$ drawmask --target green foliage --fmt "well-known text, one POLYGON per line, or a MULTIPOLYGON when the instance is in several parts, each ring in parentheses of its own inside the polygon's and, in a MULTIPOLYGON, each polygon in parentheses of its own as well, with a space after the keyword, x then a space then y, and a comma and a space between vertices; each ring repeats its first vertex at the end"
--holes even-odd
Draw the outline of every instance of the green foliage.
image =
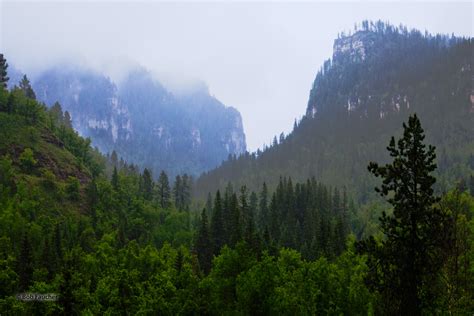
POLYGON ((431 309, 438 294, 432 287, 440 277, 440 270, 443 264, 443 255, 446 246, 447 234, 451 228, 448 215, 434 205, 438 200, 434 195, 432 187, 436 180, 431 174, 436 168, 435 159, 435 149, 432 145, 427 148, 423 142, 425 135, 418 118, 415 114, 409 120, 408 125, 404 125, 404 136, 396 143, 393 136, 387 149, 393 159, 392 163, 381 166, 371 161, 368 168, 374 175, 383 179, 382 185, 375 190, 393 206, 393 215, 389 216, 384 212, 380 220, 381 229, 387 237, 378 244, 373 237, 360 243, 360 250, 369 256, 369 265, 371 272, 368 276, 369 285, 381 294, 385 307, 385 314, 421 315, 422 311, 431 309))
MULTIPOLYGON (((370 315, 398 311, 398 305, 414 290, 406 280, 419 280, 416 290, 420 304, 428 314, 473 314, 474 200, 468 193, 468 184, 458 184, 459 190, 448 192, 439 202, 433 195, 434 148, 424 148, 421 126, 416 118, 411 118, 402 140, 389 146, 395 163, 383 166, 371 164, 371 170, 385 179, 379 191, 393 204, 393 215, 382 214, 382 223, 379 228, 373 221, 387 205, 376 200, 359 207, 351 198, 345 187, 324 185, 313 178, 295 184, 291 178, 281 177, 269 186, 256 175, 248 185, 264 183, 258 194, 241 185, 236 193, 230 182, 222 195, 218 190, 199 217, 191 202, 192 178, 187 175, 176 176, 171 199, 167 176, 163 171, 155 185, 151 172, 129 165, 115 154, 104 158, 90 147, 90 140, 81 138, 71 128, 70 116, 57 104, 49 110, 17 89, 9 92, 0 88, 0 313, 19 315, 81 314, 86 315, 144 314, 321 315, 370 315), (23 302, 14 297, 21 291, 60 294, 60 300, 51 302, 23 302), (367 255, 358 255, 355 244, 366 246, 367 255), (375 238, 360 244, 356 240, 373 234, 375 238), (411 219, 416 219, 416 235, 410 228, 411 219), (415 251, 409 241, 415 236, 415 251)), ((278 146, 289 146, 293 139, 281 136, 278 146)), ((247 156, 240 161, 256 161, 256 157, 247 156)), ((361 148, 376 148, 365 143, 361 148)), ((364 178, 366 188, 372 183, 364 178)), ((271 159, 264 164, 272 165, 271 159)))
POLYGON ((0 90, 3 90, 7 88, 7 84, 9 79, 7 75, 7 71, 8 65, 5 58, 3 54, 0 54, 0 90))
POLYGON ((177 209, 182 210, 189 210, 191 199, 192 178, 186 174, 182 175, 177 175, 176 178, 173 189, 174 203, 177 209))
POLYGON ((214 205, 212 209, 212 217, 210 229, 211 242, 213 247, 212 253, 215 255, 219 254, 221 248, 225 245, 226 239, 226 234, 224 220, 223 208, 222 204, 221 195, 219 191, 217 191, 215 196, 214 205))
POLYGON ((21 155, 20 154, 19 159, 21 166, 25 172, 32 172, 34 168, 37 164, 37 160, 34 157, 33 151, 29 148, 25 148, 21 155))
POLYGON ((146 200, 151 200, 152 198, 154 184, 151 173, 147 168, 145 168, 143 174, 143 195, 146 200))
POLYGON ((194 248, 198 257, 199 265, 202 270, 205 274, 208 274, 211 268, 211 263, 213 251, 213 247, 211 241, 207 217, 205 208, 203 210, 201 216, 201 221, 199 229, 197 235, 194 248))
POLYGON ((80 185, 79 181, 76 177, 72 177, 70 176, 67 181, 66 188, 66 193, 69 199, 72 200, 76 201, 79 199, 79 195, 80 185))
POLYGON ((446 260, 442 270, 442 280, 440 285, 440 291, 444 294, 439 298, 440 309, 452 314, 461 314, 466 311, 474 311, 474 270, 472 269, 474 261, 474 198, 467 193, 455 190, 446 194, 439 203, 442 210, 448 214, 452 220, 452 224, 449 237, 447 239, 448 243, 446 253, 446 260))
POLYGON ((10 157, 6 156, 7 157, 0 157, 0 196, 2 201, 5 201, 10 192, 10 190, 14 188, 14 181, 13 183, 14 175, 14 169, 12 163, 13 163, 10 157))
POLYGON ((169 207, 171 203, 171 194, 168 177, 166 173, 163 170, 160 174, 158 181, 158 200, 161 207, 165 209, 169 207))
POLYGON ((32 88, 30 82, 27 77, 25 74, 19 84, 19 87, 26 97, 30 99, 36 99, 36 97, 35 93, 32 88))

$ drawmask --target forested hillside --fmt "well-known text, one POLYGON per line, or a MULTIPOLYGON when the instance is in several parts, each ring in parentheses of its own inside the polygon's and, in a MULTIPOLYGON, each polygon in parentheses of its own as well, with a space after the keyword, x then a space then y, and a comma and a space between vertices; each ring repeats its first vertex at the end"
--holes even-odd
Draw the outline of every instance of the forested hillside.
POLYGON ((417 113, 426 131, 428 141, 437 147, 438 171, 437 191, 445 191, 459 181, 467 182, 474 171, 474 97, 472 85, 472 60, 473 48, 472 39, 423 34, 415 30, 409 31, 404 27, 394 27, 380 22, 374 23, 364 22, 362 28, 351 35, 343 35, 335 40, 333 58, 325 63, 317 74, 311 91, 305 116, 295 124, 293 133, 275 138, 272 145, 264 150, 235 157, 223 163, 221 167, 204 174, 198 179, 196 194, 202 198, 210 191, 225 187, 229 181, 237 185, 246 185, 254 191, 265 181, 270 188, 275 188, 281 176, 289 177, 301 181, 313 176, 323 183, 344 186, 362 202, 368 201, 375 183, 366 172, 366 164, 371 160, 386 161, 388 157, 385 152, 386 140, 392 135, 400 135, 402 123, 412 113, 417 113))
MULTIPOLYGON (((141 175, 134 166, 104 158, 90 147, 90 141, 78 136, 59 106, 49 109, 26 96, 33 91, 25 84, 10 92, 0 88, 0 229, 0 280, 0 310, 4 315, 133 313, 152 314, 219 314, 226 313, 249 314, 377 314, 391 311, 396 315, 404 304, 403 297, 395 301, 377 286, 381 276, 372 273, 377 258, 371 247, 397 251, 386 243, 380 243, 380 232, 364 243, 357 243, 351 232, 359 225, 356 218, 363 213, 355 210, 344 189, 330 188, 312 179, 294 185, 291 179, 281 179, 275 192, 264 186, 259 194, 250 193, 245 186, 235 191, 230 185, 222 194, 218 191, 199 215, 191 208, 186 176, 178 176, 172 189, 164 172, 155 184, 147 168, 141 175), (50 301, 41 301, 17 295, 24 292, 48 295, 50 301)), ((472 251, 474 198, 462 188, 449 193, 440 201, 432 195, 431 185, 434 178, 427 178, 430 182, 421 185, 420 197, 430 197, 423 206, 424 213, 440 214, 438 221, 444 228, 443 243, 431 235, 419 241, 433 249, 424 259, 442 258, 429 272, 430 284, 421 283, 420 294, 430 285, 430 298, 416 294, 426 305, 423 310, 432 312, 449 311, 456 314, 472 310, 472 251)), ((417 172, 425 176, 434 170, 427 155, 403 155, 396 159, 420 159, 417 172)), ((415 118, 406 131, 404 141, 423 140, 422 130, 411 131, 417 122, 415 118), (414 139, 410 133, 420 133, 414 139)), ((419 142, 413 149, 424 152, 419 142)), ((398 261, 393 267, 404 268, 398 261)), ((420 229, 427 226, 425 222, 420 222, 420 229)))
MULTIPOLYGON (((364 24, 362 31, 336 39, 334 58, 317 75, 305 116, 290 135, 277 140, 263 152, 231 159, 196 182, 187 174, 154 173, 114 153, 104 156, 74 130, 71 116, 59 102, 50 107, 37 100, 37 94, 25 75, 13 89, 8 89, 8 64, 0 53, 0 315, 113 315, 117 314, 172 315, 417 315, 428 314, 469 315, 474 313, 474 165, 471 89, 471 40, 426 36, 381 24, 364 24), (406 70, 419 79, 404 85, 400 77, 406 70), (391 53, 399 59, 390 66, 391 53), (203 198, 193 200, 193 191, 203 198)), ((123 97, 133 100, 143 96, 131 94, 123 97)))

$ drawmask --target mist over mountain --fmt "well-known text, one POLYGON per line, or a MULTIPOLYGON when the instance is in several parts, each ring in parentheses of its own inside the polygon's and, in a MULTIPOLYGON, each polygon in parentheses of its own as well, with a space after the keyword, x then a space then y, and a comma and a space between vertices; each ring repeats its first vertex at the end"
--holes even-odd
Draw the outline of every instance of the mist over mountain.
MULTIPOLYGON (((185 89, 169 91, 146 68, 138 67, 131 68, 119 83, 98 72, 73 65, 52 67, 37 74, 31 82, 39 100, 51 106, 56 102, 60 103, 63 109, 71 114, 73 126, 82 136, 91 138, 93 146, 97 146, 103 153, 110 153, 115 150, 119 157, 142 168, 150 168, 156 176, 162 169, 172 176, 180 173, 187 173, 197 175, 218 165, 230 155, 238 155, 246 151, 246 144, 241 115, 236 109, 226 106, 210 94, 204 83, 198 83, 185 89)), ((13 69, 10 84, 17 82, 22 72, 13 69)))
MULTIPOLYGON (((204 15, 188 3, 176 8, 176 14, 138 2, 142 14, 133 14, 133 6, 122 7, 123 18, 113 18, 117 2, 110 6, 94 3, 86 7, 71 6, 70 16, 61 6, 44 4, 47 13, 39 14, 30 2, 11 16, 12 43, 26 38, 25 46, 16 53, 36 62, 25 76, 0 52, 0 315, 377 315, 471 315, 474 310, 474 103, 472 38, 428 34, 380 22, 364 21, 350 32, 330 35, 335 20, 347 20, 342 11, 322 11, 328 22, 320 33, 336 39, 326 47, 332 58, 323 63, 310 88, 307 104, 291 93, 292 86, 313 79, 292 73, 288 57, 283 63, 278 47, 295 50, 307 73, 315 71, 302 55, 313 54, 314 49, 301 49, 285 39, 284 21, 270 7, 264 11, 275 21, 258 37, 266 18, 246 9, 258 24, 250 28, 233 6, 226 17, 212 11, 204 15), (289 101, 284 112, 288 121, 299 103, 302 120, 295 120, 292 132, 275 136, 270 146, 249 154, 240 113, 213 97, 205 82, 161 75, 114 56, 116 44, 152 54, 160 63, 183 63, 183 70, 174 73, 193 77, 192 65, 220 70, 214 74, 226 89, 216 89, 216 82, 203 75, 223 100, 232 100, 243 113, 252 138, 264 135, 278 118, 279 104, 289 101), (63 63, 53 55, 39 57, 42 45, 54 50, 70 39, 78 51, 92 47, 108 53, 110 71, 89 59, 87 64, 69 54, 65 57, 76 63, 63 63), (67 20, 63 28, 46 28, 38 37, 27 28, 23 33, 21 18, 32 12, 47 24, 55 7, 67 20), (83 38, 66 29, 75 19, 88 22, 80 27, 83 38), (110 27, 105 37, 86 43, 100 27, 110 27), (210 29, 193 34, 202 24, 193 22, 194 16, 212 24, 210 29), (91 24, 91 17, 100 7, 108 15, 91 24), (236 71, 218 60, 234 60, 242 66, 236 71), (266 59, 276 59, 275 68, 256 67, 266 59), (53 29, 63 31, 65 36, 46 42, 53 29), (265 52, 268 36, 282 44, 265 52), (203 48, 207 63, 191 59, 203 48), (236 21, 234 33, 224 29, 231 17, 236 21), (248 87, 268 93, 262 102, 248 87), (159 52, 169 49, 175 59, 163 58, 159 52), (154 26, 150 22, 162 22, 166 15, 173 23, 154 26), (270 77, 282 80, 287 85, 274 84, 270 77), (170 42, 163 41, 160 32, 174 39, 170 42), (248 63, 257 54, 262 62, 248 63), (213 19, 213 15, 223 17, 225 24, 213 19), (223 52, 226 38, 233 43, 223 52), (256 134, 248 118, 258 124, 256 134), (238 98, 228 99, 227 88, 238 98), (185 10, 189 18, 176 19, 185 10), (256 77, 262 78, 263 85, 254 84, 256 77)), ((300 42, 319 38, 308 22, 320 19, 316 11, 304 10, 293 18, 285 11, 289 24, 301 23, 309 32, 288 32, 300 42)), ((383 9, 396 9, 421 21, 433 15, 396 4, 383 9)), ((355 7, 343 5, 352 20, 358 2, 355 7)), ((438 9, 443 19, 448 20, 448 11, 438 9)), ((459 7, 454 20, 464 17, 459 7)), ((147 65, 158 67, 151 57, 147 65)), ((210 7, 198 5, 205 13, 210 7)))
POLYGON ((400 135, 402 123, 413 113, 418 113, 427 134, 427 141, 437 146, 438 180, 438 189, 442 191, 449 189, 458 181, 466 180, 474 169, 474 100, 472 86, 472 39, 434 35, 378 22, 364 22, 361 28, 354 30, 353 34, 340 35, 334 42, 332 59, 326 61, 317 74, 312 87, 305 116, 295 124, 292 134, 275 138, 272 146, 252 154, 248 153, 225 162, 218 168, 205 174, 197 181, 198 195, 204 197, 208 192, 223 188, 229 181, 238 186, 244 184, 257 191, 264 181, 272 188, 277 184, 281 176, 291 177, 298 182, 313 176, 324 183, 346 186, 364 202, 377 182, 365 172, 369 161, 387 161, 389 157, 384 150, 391 135, 400 135))

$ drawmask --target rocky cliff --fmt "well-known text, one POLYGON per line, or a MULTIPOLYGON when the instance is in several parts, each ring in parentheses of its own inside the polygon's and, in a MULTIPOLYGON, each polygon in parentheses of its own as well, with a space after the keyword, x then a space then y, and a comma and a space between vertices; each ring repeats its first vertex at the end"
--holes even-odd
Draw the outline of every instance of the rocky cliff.
POLYGON ((240 113, 233 108, 227 107, 211 95, 206 88, 177 96, 170 92, 145 69, 136 69, 130 72, 123 82, 116 84, 110 78, 98 73, 70 67, 48 69, 32 80, 38 99, 50 106, 57 101, 71 114, 74 128, 83 136, 91 138, 93 145, 98 147, 103 153, 109 153, 115 150, 120 158, 144 168, 151 168, 156 176, 161 170, 165 170, 171 175, 184 172, 197 175, 216 166, 230 155, 238 155, 246 150, 245 136, 240 113))

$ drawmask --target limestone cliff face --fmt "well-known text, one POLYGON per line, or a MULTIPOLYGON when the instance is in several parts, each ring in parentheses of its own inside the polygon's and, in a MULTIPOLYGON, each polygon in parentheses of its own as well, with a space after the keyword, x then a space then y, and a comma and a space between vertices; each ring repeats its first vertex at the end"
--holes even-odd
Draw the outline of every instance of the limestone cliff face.
POLYGON ((95 146, 105 153, 113 150, 115 143, 130 139, 134 135, 128 109, 119 98, 117 88, 108 78, 92 72, 73 69, 57 69, 47 70, 34 80, 33 85, 38 99, 50 106, 57 101, 71 114, 73 126, 82 136, 91 138, 95 146))
MULTIPOLYGON (((424 35, 415 30, 408 32, 406 28, 399 28, 378 23, 361 31, 357 31, 351 35, 338 37, 334 42, 332 59, 328 60, 317 74, 310 93, 306 116, 312 118, 323 115, 342 116, 348 115, 352 118, 364 119, 369 118, 380 120, 386 120, 390 115, 415 111, 417 92, 412 88, 423 80, 426 81, 432 77, 424 78, 420 75, 434 70, 433 65, 437 65, 440 61, 436 59, 440 53, 455 45, 460 41, 453 37, 424 35), (373 80, 373 84, 367 84, 368 80, 373 80), (329 93, 332 88, 337 94, 329 93)), ((457 74, 457 78, 464 78, 470 70, 470 61, 458 60, 459 64, 453 68, 457 74)), ((452 96, 460 95, 460 83, 453 83, 448 92, 452 96)), ((429 96, 423 96, 435 104, 439 103, 439 98, 433 94, 429 96)))
POLYGON ((373 46, 376 39, 375 33, 368 31, 359 31, 352 35, 348 36, 343 36, 339 38, 334 41, 333 50, 333 62, 336 63, 342 60, 349 60, 353 62, 362 61, 366 58, 368 50, 373 46))
POLYGON ((135 69, 119 86, 103 75, 94 72, 75 69, 56 68, 45 71, 32 82, 38 98, 50 106, 57 101, 71 114, 74 128, 83 136, 91 138, 93 145, 98 147, 103 153, 109 153, 113 150, 128 162, 153 169, 154 175, 165 169, 170 175, 186 172, 195 175, 219 165, 229 154, 238 155, 246 151, 246 142, 240 113, 232 107, 227 107, 208 93, 207 88, 177 96, 167 90, 144 69, 135 69))

